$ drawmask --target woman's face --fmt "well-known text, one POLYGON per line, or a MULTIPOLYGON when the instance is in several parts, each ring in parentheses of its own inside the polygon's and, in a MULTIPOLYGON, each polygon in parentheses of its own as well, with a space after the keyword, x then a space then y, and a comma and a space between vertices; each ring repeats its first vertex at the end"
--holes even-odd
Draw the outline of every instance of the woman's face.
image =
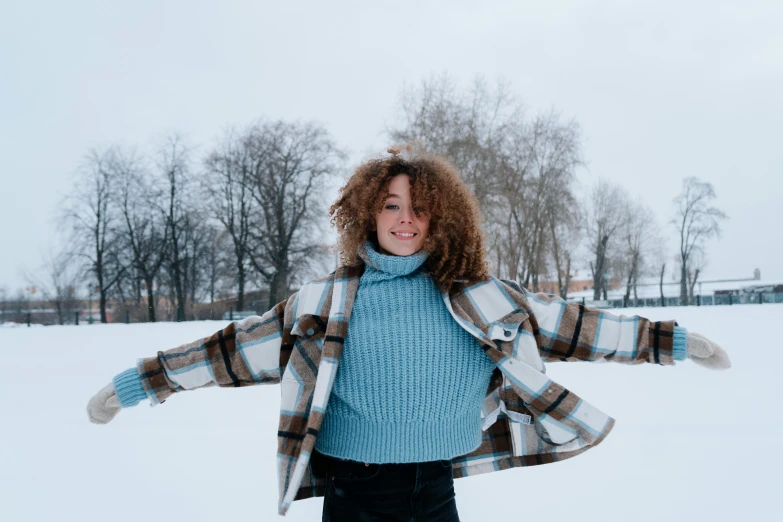
MULTIPOLYGON (((423 209, 414 208, 411 200, 409 176, 405 174, 400 174, 391 179, 388 188, 388 196, 381 210, 375 217, 376 229, 381 253, 402 256, 409 256, 419 251, 424 245, 428 232, 430 219, 423 209), (419 210, 418 216, 414 210, 419 210)), ((382 193, 378 196, 381 200, 386 195, 382 193)))

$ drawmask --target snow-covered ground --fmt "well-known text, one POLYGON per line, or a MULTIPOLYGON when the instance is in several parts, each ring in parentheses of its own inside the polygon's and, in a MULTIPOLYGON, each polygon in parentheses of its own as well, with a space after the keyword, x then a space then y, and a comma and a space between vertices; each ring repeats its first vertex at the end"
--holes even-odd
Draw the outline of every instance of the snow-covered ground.
MULTIPOLYGON (((273 386, 233 389, 210 389, 178 394, 154 409, 144 404, 121 412, 108 426, 89 424, 84 407, 92 395, 137 359, 216 331, 223 321, 173 324, 0 328, 0 519, 8 521, 105 521, 174 520, 186 522, 241 519, 262 521, 278 519, 275 459, 279 387, 273 386)), ((617 419, 616 429, 600 447, 565 462, 460 479, 454 482, 462 521, 689 521, 783 521, 783 458, 778 444, 783 440, 783 424, 776 392, 780 377, 781 340, 778 329, 783 323, 783 305, 747 305, 728 307, 626 309, 622 312, 658 319, 676 318, 681 325, 714 339, 727 349, 735 366, 727 372, 710 372, 686 361, 676 367, 601 365, 562 363, 548 365, 548 374, 617 419)), ((320 521, 321 498, 295 502, 284 521, 320 521)))

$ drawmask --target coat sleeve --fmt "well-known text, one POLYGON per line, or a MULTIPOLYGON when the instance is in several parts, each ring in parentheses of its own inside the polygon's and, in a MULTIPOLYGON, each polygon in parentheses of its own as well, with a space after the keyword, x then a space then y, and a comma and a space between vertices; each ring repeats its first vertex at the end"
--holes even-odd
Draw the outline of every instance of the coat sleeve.
POLYGON ((290 325, 286 325, 286 318, 290 316, 296 293, 287 302, 283 301, 261 316, 252 316, 240 321, 234 321, 210 336, 159 353, 154 357, 140 359, 137 364, 138 375, 143 388, 153 406, 163 402, 171 395, 181 391, 213 386, 232 387, 279 383, 291 352, 290 325))
POLYGON ((546 362, 563 361, 581 361, 604 362, 611 361, 626 364, 652 363, 664 365, 673 365, 675 361, 686 359, 687 331, 674 321, 652 321, 640 316, 618 316, 608 312, 585 307, 580 304, 568 303, 558 296, 542 293, 533 293, 523 289, 531 310, 530 319, 533 323, 534 331, 541 356, 546 362))

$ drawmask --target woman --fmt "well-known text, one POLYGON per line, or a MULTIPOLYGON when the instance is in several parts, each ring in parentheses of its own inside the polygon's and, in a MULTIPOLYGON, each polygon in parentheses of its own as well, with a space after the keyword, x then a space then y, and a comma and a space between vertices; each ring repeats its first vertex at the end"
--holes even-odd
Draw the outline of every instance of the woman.
POLYGON ((445 159, 408 150, 363 163, 348 181, 329 212, 340 236, 341 267, 328 276, 308 283, 264 315, 234 322, 212 336, 161 353, 116 376, 88 405, 90 421, 108 423, 120 409, 148 399, 154 406, 179 391, 217 385, 227 387, 281 383, 281 401, 278 443, 279 514, 284 514, 295 500, 324 495, 323 520, 387 520, 458 521, 452 479, 515 467, 548 463, 575 456, 600 443, 613 427, 613 419, 545 376, 544 361, 613 361, 631 364, 649 362, 668 365, 687 358, 713 369, 730 367, 728 357, 719 346, 670 322, 651 322, 641 317, 618 317, 565 302, 552 295, 530 293, 513 282, 499 280, 488 275, 478 204, 455 170, 445 159))

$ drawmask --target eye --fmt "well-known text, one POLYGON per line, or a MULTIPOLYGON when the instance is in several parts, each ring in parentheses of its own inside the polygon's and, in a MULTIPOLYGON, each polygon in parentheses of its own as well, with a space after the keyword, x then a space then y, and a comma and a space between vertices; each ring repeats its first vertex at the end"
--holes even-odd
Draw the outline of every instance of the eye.
POLYGON ((393 204, 388 204, 390 205, 386 205, 385 208, 391 210, 395 210, 399 207, 398 206, 393 204))

